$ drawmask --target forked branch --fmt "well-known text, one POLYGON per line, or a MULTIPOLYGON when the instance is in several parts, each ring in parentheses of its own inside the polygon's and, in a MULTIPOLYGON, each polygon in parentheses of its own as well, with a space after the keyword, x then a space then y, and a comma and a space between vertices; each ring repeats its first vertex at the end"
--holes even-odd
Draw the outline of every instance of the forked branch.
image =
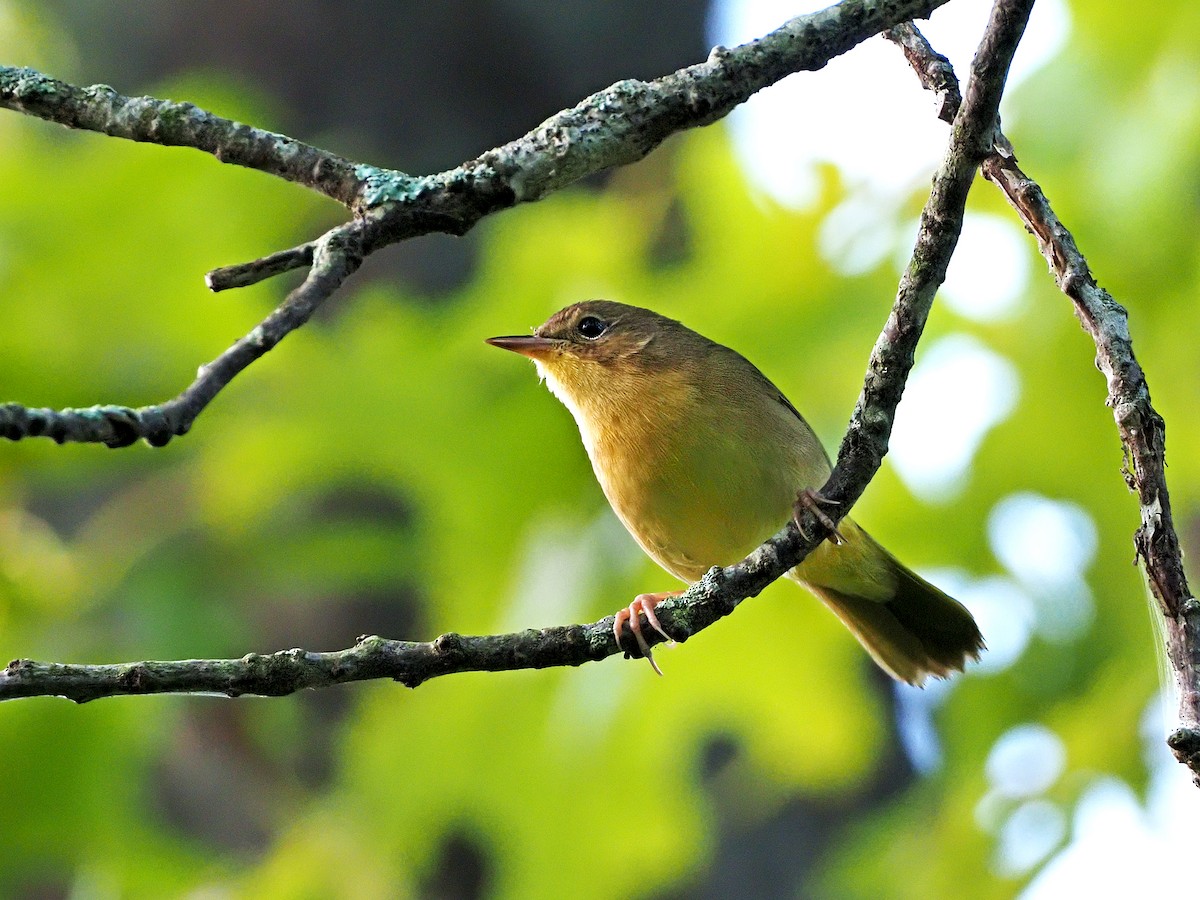
POLYGON ((164 403, 138 408, 110 405, 60 410, 31 408, 15 403, 0 405, 0 436, 15 440, 42 435, 61 442, 93 442, 121 448, 142 439, 158 447, 187 432, 202 410, 237 374, 306 320, 370 254, 392 243, 435 232, 463 235, 485 216, 520 203, 538 200, 594 172, 640 160, 674 132, 715 122, 758 91, 795 72, 816 69, 871 36, 910 18, 923 18, 949 0, 845 0, 825 10, 794 18, 767 36, 729 50, 717 47, 706 61, 649 82, 623 80, 548 119, 526 135, 451 170, 425 177, 354 162, 287 137, 225 119, 187 103, 120 95, 105 84, 79 88, 29 69, 0 66, 0 106, 66 125, 132 140, 200 149, 225 162, 257 169, 317 190, 351 208, 356 218, 303 245, 209 273, 207 283, 213 291, 248 285, 293 269, 310 267, 309 279, 257 328, 208 365, 182 394, 164 403))
MULTIPOLYGON (((1036 241, 1059 288, 1072 300, 1077 317, 1096 345, 1096 363, 1107 380, 1108 396, 1128 465, 1124 468, 1127 483, 1139 499, 1141 523, 1134 536, 1135 548, 1166 622, 1167 651, 1180 693, 1180 724, 1167 740, 1179 760, 1189 767, 1200 785, 1200 608, 1187 583, 1178 536, 1175 530, 1165 475, 1165 425, 1152 405, 1145 376, 1133 353, 1126 309, 1098 285, 1072 234, 1059 219, 1039 185, 1019 168, 1011 144, 999 134, 995 150, 982 162, 983 175, 1000 189, 1036 241)), ((887 36, 900 45, 925 87, 939 94, 939 116, 950 122, 957 110, 957 80, 947 60, 935 52, 911 22, 892 29, 887 36)))

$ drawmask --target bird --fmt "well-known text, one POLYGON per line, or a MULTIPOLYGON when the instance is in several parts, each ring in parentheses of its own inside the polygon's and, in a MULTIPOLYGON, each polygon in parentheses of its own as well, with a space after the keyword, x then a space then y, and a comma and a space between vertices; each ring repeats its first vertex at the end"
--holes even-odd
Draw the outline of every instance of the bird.
MULTIPOLYGON (((573 415, 598 482, 617 517, 648 556, 683 583, 696 583, 711 567, 737 563, 807 507, 830 529, 828 537, 786 576, 809 590, 845 624, 877 664, 896 680, 920 686, 931 676, 945 679, 977 658, 986 646, 975 620, 963 605, 907 568, 848 516, 836 528, 820 508, 828 503, 819 491, 831 472, 831 462, 817 435, 785 395, 746 357, 653 310, 595 298, 561 308, 530 334, 490 337, 485 342, 532 359, 542 380, 573 415)), ((662 674, 644 638, 640 617, 668 640, 654 607, 680 590, 642 594, 616 614, 612 631, 621 649, 625 625, 656 672, 662 674)))

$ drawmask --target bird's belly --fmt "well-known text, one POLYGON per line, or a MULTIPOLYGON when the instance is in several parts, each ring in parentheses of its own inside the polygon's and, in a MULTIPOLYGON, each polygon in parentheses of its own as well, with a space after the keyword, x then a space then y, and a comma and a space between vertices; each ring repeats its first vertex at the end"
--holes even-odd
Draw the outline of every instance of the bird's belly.
POLYGON ((696 582, 709 568, 737 562, 786 524, 797 492, 805 483, 793 464, 765 468, 743 459, 737 464, 714 459, 711 466, 694 455, 687 466, 667 464, 640 470, 630 466, 624 468, 627 483, 619 484, 601 474, 600 481, 616 513, 639 544, 662 567, 686 582, 696 582))
POLYGON ((696 582, 710 567, 730 565, 740 560, 782 526, 788 520, 785 506, 776 516, 756 515, 750 524, 745 517, 725 514, 730 510, 718 508, 700 512, 642 518, 635 529, 623 516, 626 525, 643 549, 662 567, 686 582, 696 582))

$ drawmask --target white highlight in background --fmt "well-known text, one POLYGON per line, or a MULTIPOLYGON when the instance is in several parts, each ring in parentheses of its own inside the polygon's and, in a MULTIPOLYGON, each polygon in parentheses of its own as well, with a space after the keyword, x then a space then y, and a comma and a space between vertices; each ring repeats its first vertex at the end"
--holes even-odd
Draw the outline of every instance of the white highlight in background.
MULTIPOLYGON (((1030 255, 1033 244, 1015 218, 968 212, 965 217, 962 232, 948 269, 946 278, 939 292, 939 299, 960 315, 978 322, 989 323, 1007 319, 1020 310, 1030 270, 1030 255)), ((912 248, 905 248, 903 266, 912 248)))
POLYGON ((1003 796, 1013 798, 1027 798, 1037 796, 1052 787, 1065 770, 1066 750, 1060 738, 1047 727, 1032 722, 1013 727, 996 740, 989 754, 985 766, 985 771, 994 791, 1003 796))
POLYGON ((921 498, 932 502, 952 499, 963 487, 971 462, 986 433, 1014 411, 1019 391, 1019 378, 1013 365, 975 338, 958 333, 938 340, 922 355, 912 371, 899 409, 890 443, 889 457, 902 480, 921 498))
POLYGON ((995 834, 996 842, 993 870, 1004 877, 1014 877, 1026 874, 1061 846, 1067 832, 1067 817, 1059 806, 1042 795, 1058 782, 1066 769, 1067 755, 1065 745, 1054 731, 1038 723, 1023 723, 1012 728, 996 739, 984 767, 990 788, 976 806, 976 819, 982 829, 995 834))
POLYGON ((1076 638, 1089 626, 1094 614, 1093 599, 1084 575, 1096 556, 1098 544, 1097 529, 1091 517, 1076 503, 1053 500, 1034 493, 1020 491, 998 502, 989 517, 988 532, 993 552, 1033 598, 1037 606, 1037 632, 1047 639, 1061 641, 1076 638))
POLYGON ((1188 770, 1174 759, 1165 742, 1165 721, 1173 720, 1174 695, 1156 697, 1146 710, 1141 729, 1151 776, 1143 801, 1126 783, 1113 777, 1098 778, 1083 794, 1075 809, 1071 842, 1047 864, 1021 895, 1021 900, 1056 900, 1063 897, 1171 897, 1180 895, 1181 867, 1163 862, 1189 860, 1195 852, 1195 822, 1200 819, 1200 795, 1192 783, 1188 770))
MULTIPOLYGON (((868 40, 816 72, 803 72, 759 93, 729 117, 736 150, 754 185, 771 196, 794 207, 806 207, 816 200, 820 181, 815 167, 823 161, 836 164, 850 188, 868 186, 880 194, 907 193, 917 182, 928 182, 945 149, 949 129, 932 113, 933 95, 922 89, 899 49, 879 36, 868 40)), ((710 43, 734 46, 769 33, 793 16, 828 6, 826 0, 791 2, 784 0, 724 0, 711 5, 708 31, 710 43)), ((990 3, 961 3, 944 6, 918 25, 937 51, 949 56, 962 80, 985 26, 990 3)), ((1007 81, 1009 91, 1055 55, 1066 41, 1071 23, 1063 0, 1043 0, 1036 4, 1007 81)))
POLYGON ((972 674, 985 675, 997 673, 1008 668, 1019 659, 1028 645, 1036 620, 1036 609, 1033 599, 1010 579, 1002 576, 990 576, 979 579, 955 579, 940 575, 935 582, 969 609, 986 638, 987 649, 969 669, 972 674))

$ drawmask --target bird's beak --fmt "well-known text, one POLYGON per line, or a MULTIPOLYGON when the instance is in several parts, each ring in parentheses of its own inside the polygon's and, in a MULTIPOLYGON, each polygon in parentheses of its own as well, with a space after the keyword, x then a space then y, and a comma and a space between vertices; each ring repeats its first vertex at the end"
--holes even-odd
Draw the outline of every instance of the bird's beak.
POLYGON ((487 338, 485 343, 521 354, 533 359, 539 359, 545 356, 555 347, 557 342, 551 339, 532 335, 517 335, 487 338))

